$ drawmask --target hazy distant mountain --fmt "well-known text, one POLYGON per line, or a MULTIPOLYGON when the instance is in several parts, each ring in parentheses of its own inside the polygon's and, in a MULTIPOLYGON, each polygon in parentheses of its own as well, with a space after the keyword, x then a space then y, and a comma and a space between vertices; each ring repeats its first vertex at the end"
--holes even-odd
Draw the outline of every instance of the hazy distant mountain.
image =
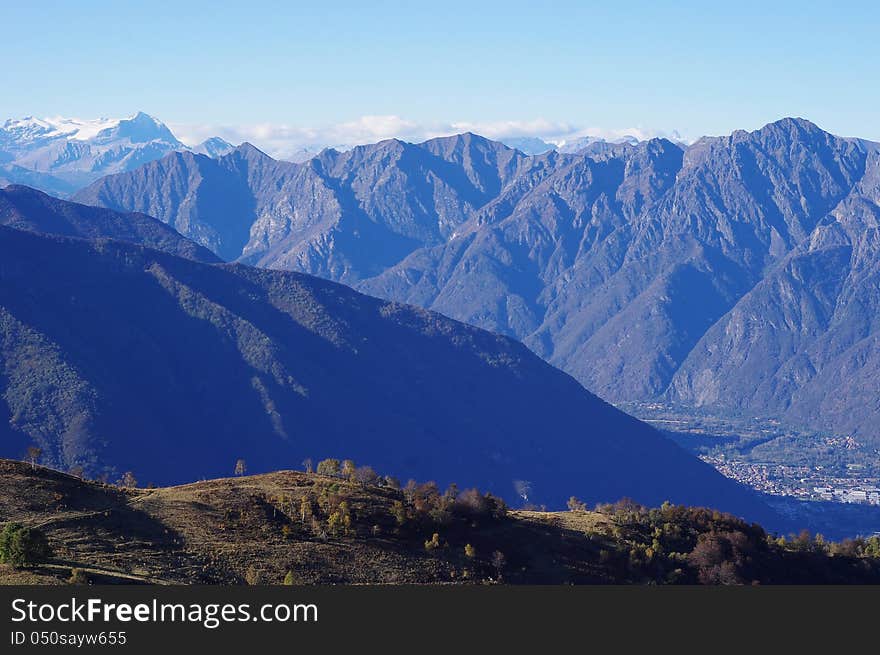
MULTIPOLYGON (((175 151, 188 150, 163 123, 141 111, 129 118, 86 120, 63 118, 38 119, 33 117, 7 120, 0 128, 0 182, 26 184, 62 197, 107 174, 130 170, 175 151)), ((232 147, 221 139, 215 138, 198 145, 195 150, 213 156, 226 153, 232 147)))
POLYGON ((325 150, 333 150, 343 152, 355 147, 354 145, 339 145, 327 147, 323 147, 315 145, 301 147, 293 150, 288 150, 277 157, 285 162, 303 163, 317 156, 325 150))
POLYGON ((595 144, 616 144, 625 143, 630 145, 634 145, 638 144, 640 140, 634 136, 628 135, 614 139, 608 139, 601 137, 589 136, 579 137, 560 144, 556 148, 559 152, 568 153, 579 153, 591 146, 595 144))
POLYGON ((191 148, 190 151, 197 154, 202 154, 212 158, 216 158, 230 153, 236 147, 219 137, 212 137, 191 148))
MULTIPOLYGON (((668 399, 723 411, 763 412, 813 426, 849 430, 880 442, 880 404, 867 378, 880 358, 875 344, 877 307, 870 275, 876 229, 878 160, 876 143, 833 136, 802 119, 784 119, 756 131, 703 139, 688 147, 663 139, 626 143, 593 142, 574 155, 553 151, 533 157, 472 134, 436 139, 421 144, 387 141, 341 153, 328 151, 300 166, 261 159, 273 182, 256 184, 235 172, 241 203, 226 211, 229 182, 220 192, 197 177, 156 174, 171 167, 172 158, 99 181, 77 196, 84 202, 153 214, 204 245, 214 247, 199 233, 224 216, 239 228, 235 242, 223 254, 266 267, 298 270, 349 283, 371 294, 423 306, 473 324, 516 337, 606 399, 617 401, 668 399), (215 201, 217 213, 182 226, 195 205, 210 206, 215 201)), ((235 170, 220 159, 213 167, 235 170)))
POLYGON ((83 205, 58 199, 31 188, 20 186, 8 186, 0 191, 0 224, 27 231, 92 239, 111 239, 127 241, 164 251, 175 255, 208 263, 216 263, 222 261, 209 250, 183 237, 174 230, 158 220, 144 214, 130 213, 124 214, 101 208, 83 205))
POLYGON ((31 170, 12 164, 8 165, 0 165, 0 187, 11 185, 22 185, 37 188, 53 194, 58 197, 66 197, 78 190, 78 185, 66 181, 52 175, 31 170))
POLYGON ((537 137, 513 137, 500 139, 501 142, 510 147, 529 155, 536 155, 541 154, 557 148, 554 144, 548 143, 537 137))
POLYGON ((92 242, 36 234, 0 227, 0 398, 0 455, 18 456, 29 443, 39 444, 48 463, 60 467, 82 464, 91 472, 132 470, 139 478, 161 483, 229 473, 236 458, 245 458, 253 471, 295 467, 304 457, 349 456, 399 476, 474 484, 514 499, 514 480, 531 481, 531 500, 560 506, 571 493, 591 501, 628 495, 655 504, 665 499, 716 506, 759 519, 768 511, 745 490, 688 454, 650 428, 595 398, 569 377, 546 364, 516 342, 419 309, 373 299, 336 284, 300 274, 267 271, 236 265, 206 265, 122 242, 92 242))
MULTIPOLYGON (((635 145, 646 139, 631 135, 625 135, 617 137, 583 136, 551 143, 536 137, 522 137, 504 138, 498 139, 507 146, 517 149, 526 154, 533 155, 543 154, 551 150, 566 154, 580 154, 589 149, 595 150, 622 144, 635 145)), ((669 140, 683 147, 687 145, 677 132, 673 132, 669 140)))

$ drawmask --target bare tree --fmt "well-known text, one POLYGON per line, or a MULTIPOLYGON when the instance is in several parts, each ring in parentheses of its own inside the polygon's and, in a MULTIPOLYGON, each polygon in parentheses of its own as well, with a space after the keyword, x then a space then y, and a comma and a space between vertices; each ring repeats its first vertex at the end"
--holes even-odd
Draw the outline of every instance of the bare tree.
POLYGON ((502 572, 506 564, 506 558, 501 551, 496 550, 493 554, 491 562, 496 571, 496 573, 499 579, 502 577, 502 572))
POLYGON ((585 503, 574 496, 571 496, 567 503, 568 511, 586 511, 587 508, 585 503))
POLYGON ((354 478, 361 484, 365 486, 369 486, 377 484, 379 477, 371 466, 361 466, 356 469, 354 473, 354 478))
POLYGON ((246 474, 247 470, 247 466, 245 460, 240 458, 236 462, 234 469, 234 475, 238 476, 242 476, 246 474))
POLYGON ((307 495, 302 497, 300 504, 301 521, 304 526, 307 519, 311 520, 313 517, 313 507, 311 499, 307 495))
POLYGON ((135 488, 138 486, 138 482, 134 475, 131 471, 126 471, 123 475, 119 482, 119 486, 130 488, 135 488))
POLYGON ((36 446, 29 446, 26 452, 26 457, 27 461, 31 464, 33 470, 34 470, 42 455, 42 449, 36 446))
POLYGON ((313 460, 310 458, 306 458, 302 463, 303 466, 306 473, 309 474, 313 473, 314 469, 313 464, 313 460))
POLYGON ((532 492, 532 485, 530 481, 524 480, 515 480, 513 484, 516 494, 522 498, 525 503, 529 503, 529 497, 532 492))

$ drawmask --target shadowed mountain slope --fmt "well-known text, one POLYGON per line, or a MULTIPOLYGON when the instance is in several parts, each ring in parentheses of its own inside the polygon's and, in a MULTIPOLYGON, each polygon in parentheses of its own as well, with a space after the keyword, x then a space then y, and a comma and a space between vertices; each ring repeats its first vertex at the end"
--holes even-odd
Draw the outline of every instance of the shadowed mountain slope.
POLYGON ((8 186, 0 191, 0 224, 21 230, 91 239, 111 239, 127 241, 150 247, 183 257, 209 263, 217 263, 222 261, 209 250, 185 238, 162 222, 144 214, 130 213, 124 214, 105 209, 60 200, 28 187, 20 186, 8 186))
POLYGON ((369 298, 340 285, 300 274, 261 270, 238 265, 209 266, 122 242, 86 242, 1 228, 0 233, 0 368, 3 453, 18 456, 30 442, 41 446, 47 463, 64 468, 80 464, 92 473, 132 471, 142 480, 165 483, 222 475, 241 457, 257 472, 299 463, 304 457, 348 456, 396 475, 479 486, 513 499, 516 479, 531 482, 531 501, 559 507, 573 492, 590 502, 628 496, 650 503, 673 501, 715 506, 759 519, 768 512, 750 493, 686 453, 652 429, 589 394, 573 379, 541 361, 519 343, 420 309, 369 298))

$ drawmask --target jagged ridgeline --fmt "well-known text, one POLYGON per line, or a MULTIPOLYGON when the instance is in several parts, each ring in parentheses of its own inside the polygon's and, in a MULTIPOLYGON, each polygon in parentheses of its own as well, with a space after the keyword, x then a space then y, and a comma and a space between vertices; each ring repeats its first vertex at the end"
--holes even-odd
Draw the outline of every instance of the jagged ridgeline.
POLYGON ((248 145, 217 159, 180 152, 130 172, 101 179, 75 196, 84 202, 153 215, 222 256, 266 267, 300 271, 347 283, 373 295, 426 307, 463 321, 515 337, 606 400, 620 402, 662 399, 713 410, 772 415, 795 424, 849 433, 880 444, 880 413, 874 385, 880 366, 877 338, 880 193, 880 156, 876 143, 834 136, 801 119, 784 119, 756 131, 702 139, 687 148, 660 138, 633 144, 592 143, 577 153, 548 152, 533 157, 469 133, 415 144, 392 140, 343 152, 327 151, 301 165, 277 162, 248 145))
POLYGON ((307 457, 345 456, 372 463, 392 475, 481 487, 514 501, 561 507, 573 492, 589 503, 629 496, 653 505, 665 500, 718 507, 759 520, 771 515, 751 493, 678 448, 653 429, 613 408, 512 340, 421 309, 367 297, 341 285, 302 274, 258 269, 240 265, 210 265, 123 241, 75 239, 0 227, 0 435, 3 456, 20 457, 30 445, 40 448, 39 461, 64 470, 83 467, 89 475, 133 473, 142 484, 180 482, 231 474, 239 457, 255 472, 295 467, 307 457))

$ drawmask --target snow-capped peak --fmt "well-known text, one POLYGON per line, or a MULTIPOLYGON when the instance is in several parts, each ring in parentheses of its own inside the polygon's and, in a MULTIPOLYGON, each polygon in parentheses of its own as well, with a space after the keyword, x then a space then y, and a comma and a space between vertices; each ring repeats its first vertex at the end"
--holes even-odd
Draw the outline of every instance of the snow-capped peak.
POLYGON ((10 119, 5 121, 2 129, 17 141, 23 143, 36 140, 45 140, 59 138, 75 141, 89 141, 110 130, 118 129, 122 126, 129 126, 128 132, 139 132, 154 138, 174 138, 166 126, 160 121, 143 112, 138 112, 126 118, 109 118, 85 119, 57 116, 53 117, 37 118, 31 116, 20 119, 10 119))
POLYGON ((236 148, 232 144, 219 137, 212 137, 190 148, 191 151, 198 154, 203 154, 212 157, 219 157, 229 153, 236 148))
POLYGON ((111 125, 99 131, 93 138, 97 140, 116 139, 125 138, 134 143, 142 143, 157 140, 172 144, 179 148, 183 146, 164 123, 143 112, 139 112, 128 118, 116 121, 115 125, 111 125))
MULTIPOLYGON (((16 183, 26 183, 51 193, 63 196, 102 176, 128 170, 176 151, 192 150, 174 136, 165 124, 142 111, 125 118, 79 119, 59 116, 43 118, 28 117, 0 122, 0 170, 4 179, 16 183)), ((202 150, 211 157, 218 157, 231 149, 231 145, 219 139, 212 139, 202 145, 202 150)))

